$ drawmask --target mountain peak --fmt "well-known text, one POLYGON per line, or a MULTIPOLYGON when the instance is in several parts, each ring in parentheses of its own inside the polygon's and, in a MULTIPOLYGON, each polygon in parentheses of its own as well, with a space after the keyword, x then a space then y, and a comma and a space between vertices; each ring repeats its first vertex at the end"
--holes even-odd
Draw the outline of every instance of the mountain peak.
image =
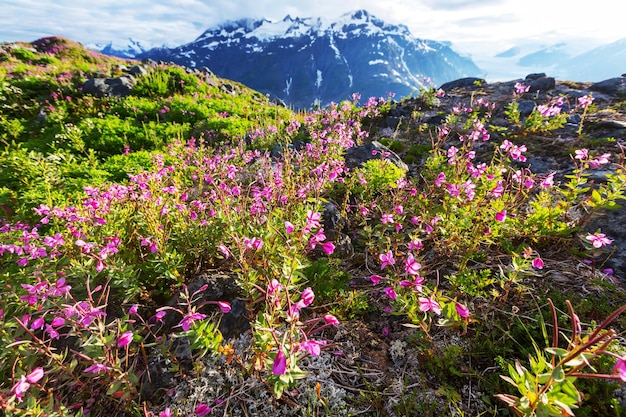
POLYGON ((414 38, 406 26, 389 24, 362 9, 344 14, 333 20, 319 17, 295 17, 288 15, 278 21, 247 19, 226 23, 208 30, 195 41, 170 50, 144 54, 141 58, 164 59, 186 66, 198 68, 206 66, 220 77, 237 81, 297 108, 307 108, 315 102, 324 105, 350 98, 352 93, 359 92, 365 97, 382 96, 392 91, 402 97, 422 88, 427 77, 437 84, 460 78, 479 75, 480 71, 471 60, 456 53, 445 43, 414 38))

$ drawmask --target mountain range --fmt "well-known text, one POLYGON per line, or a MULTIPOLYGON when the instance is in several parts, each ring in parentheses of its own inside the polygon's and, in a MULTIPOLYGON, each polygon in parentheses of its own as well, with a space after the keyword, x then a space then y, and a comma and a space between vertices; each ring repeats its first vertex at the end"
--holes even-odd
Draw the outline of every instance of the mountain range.
POLYGON ((208 68, 218 76, 240 82, 286 104, 295 108, 305 109, 315 105, 324 105, 350 98, 353 93, 360 93, 362 97, 383 96, 392 93, 399 97, 415 94, 425 85, 431 86, 464 77, 481 75, 481 71, 470 58, 454 51, 449 43, 415 38, 406 26, 388 24, 362 9, 334 19, 286 17, 282 20, 274 22, 266 19, 244 19, 226 22, 207 30, 194 41, 174 48, 160 47, 134 54, 134 58, 166 61, 192 68, 208 68))
POLYGON ((506 81, 522 77, 531 72, 544 72, 555 77, 577 81, 599 81, 626 73, 626 38, 613 43, 585 49, 585 42, 561 42, 550 45, 541 45, 533 42, 517 45, 480 62, 480 69, 472 58, 453 49, 451 43, 415 38, 406 26, 389 24, 361 9, 341 16, 337 19, 286 17, 279 22, 265 19, 243 19, 225 22, 208 29, 192 42, 177 46, 152 46, 130 38, 125 40, 86 45, 91 49, 123 58, 151 59, 176 63, 191 68, 208 68, 218 76, 240 82, 290 106, 304 109, 316 104, 322 105, 347 99, 354 93, 360 93, 363 97, 382 96, 392 93, 399 97, 415 94, 425 85, 436 86, 455 79, 470 76, 482 77, 494 81, 506 81))
POLYGON ((577 42, 560 42, 555 44, 539 46, 535 45, 524 46, 514 46, 494 56, 493 65, 512 69, 516 68, 520 73, 537 72, 544 72, 556 77, 576 81, 598 82, 610 78, 619 76, 626 71, 626 37, 612 43, 581 50, 581 44, 577 42))

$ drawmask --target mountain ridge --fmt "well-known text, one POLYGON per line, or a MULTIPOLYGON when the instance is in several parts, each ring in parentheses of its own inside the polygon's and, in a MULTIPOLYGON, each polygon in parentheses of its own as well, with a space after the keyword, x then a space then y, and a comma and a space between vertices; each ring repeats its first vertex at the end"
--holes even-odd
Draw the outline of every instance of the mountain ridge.
POLYGON ((240 82, 296 108, 309 108, 313 105, 325 105, 347 99, 354 93, 360 93, 364 96, 384 96, 390 92, 402 97, 412 94, 427 84, 425 80, 430 79, 434 85, 464 77, 482 75, 481 71, 471 59, 454 51, 449 43, 414 38, 406 25, 388 24, 364 10, 357 10, 333 20, 316 17, 303 18, 287 16, 282 20, 274 22, 264 19, 243 19, 225 22, 207 30, 192 42, 173 48, 155 48, 135 56, 140 59, 150 58, 154 60, 169 61, 191 68, 207 67, 218 76, 240 82))

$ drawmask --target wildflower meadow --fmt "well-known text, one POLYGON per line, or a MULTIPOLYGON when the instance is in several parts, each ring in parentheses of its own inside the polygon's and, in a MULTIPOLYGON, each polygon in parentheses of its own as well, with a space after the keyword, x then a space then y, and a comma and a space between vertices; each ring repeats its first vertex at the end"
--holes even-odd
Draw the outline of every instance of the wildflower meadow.
MULTIPOLYGON (((29 44, 0 45, 0 407, 6 416, 143 416, 268 415, 266 406, 290 415, 418 415, 549 416, 622 415, 626 410, 618 395, 626 379, 623 283, 604 267, 616 237, 600 229, 584 229, 591 219, 617 207, 625 199, 626 173, 617 147, 608 150, 589 138, 585 125, 597 110, 593 95, 550 98, 523 117, 519 103, 531 93, 521 81, 511 89, 508 103, 491 102, 473 93, 463 98, 435 124, 419 123, 424 113, 436 110, 449 93, 434 87, 420 90, 410 122, 384 134, 379 124, 395 103, 392 99, 359 97, 305 112, 294 112, 239 84, 217 80, 168 64, 148 63, 127 97, 95 97, 82 91, 87 79, 103 74, 113 78, 135 63, 102 56, 66 39, 48 38, 29 44), (571 114, 580 115, 569 145, 558 150, 571 167, 567 172, 535 172, 526 159, 537 153, 538 143, 563 128, 571 114), (386 144, 355 167, 347 166, 346 151, 374 141, 386 144), (201 380, 205 391, 176 395, 201 380), (392 155, 401 155, 410 168, 394 162, 392 155)), ((624 111, 623 100, 613 110, 624 111)))

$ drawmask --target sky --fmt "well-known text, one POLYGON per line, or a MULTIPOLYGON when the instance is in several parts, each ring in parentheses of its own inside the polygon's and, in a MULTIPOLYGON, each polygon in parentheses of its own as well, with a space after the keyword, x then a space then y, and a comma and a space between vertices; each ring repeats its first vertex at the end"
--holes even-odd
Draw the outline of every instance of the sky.
POLYGON ((224 21, 245 18, 266 18, 273 21, 281 20, 287 15, 294 17, 322 17, 333 19, 352 11, 363 9, 388 23, 406 25, 415 37, 440 41, 450 41, 457 52, 471 56, 479 67, 489 66, 495 55, 514 46, 534 48, 567 41, 575 54, 599 45, 613 42, 626 37, 623 20, 622 0, 597 0, 576 5, 570 0, 423 0, 291 0, 98 0, 94 2, 83 0, 2 0, 0 7, 0 42, 32 41, 44 36, 60 35, 85 44, 119 42, 129 38, 142 42, 145 46, 175 46, 193 41, 206 30, 224 21))

